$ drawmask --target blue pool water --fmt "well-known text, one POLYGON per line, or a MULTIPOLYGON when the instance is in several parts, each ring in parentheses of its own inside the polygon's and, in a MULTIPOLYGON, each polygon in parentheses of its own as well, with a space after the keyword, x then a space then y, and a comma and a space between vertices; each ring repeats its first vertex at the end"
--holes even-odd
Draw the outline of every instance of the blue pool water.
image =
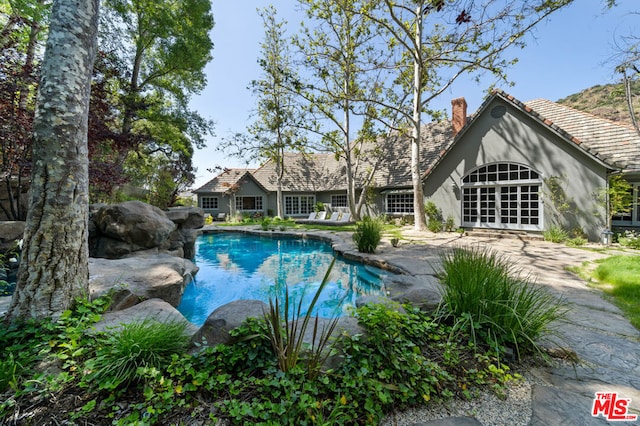
MULTIPOLYGON (((217 233, 199 236, 196 242, 195 263, 200 269, 192 283, 187 286, 178 309, 188 320, 197 325, 202 325, 211 312, 217 308, 232 301, 243 299, 254 299, 263 301, 268 304, 270 298, 283 300, 287 285, 290 306, 297 305, 302 296, 307 307, 313 297, 334 257, 334 253, 330 245, 322 241, 231 233, 217 233)), ((349 307, 355 306, 356 299, 363 295, 383 294, 382 276, 386 273, 380 269, 366 266, 338 258, 332 270, 330 281, 324 290, 312 314, 322 317, 334 317, 348 314, 349 307)))

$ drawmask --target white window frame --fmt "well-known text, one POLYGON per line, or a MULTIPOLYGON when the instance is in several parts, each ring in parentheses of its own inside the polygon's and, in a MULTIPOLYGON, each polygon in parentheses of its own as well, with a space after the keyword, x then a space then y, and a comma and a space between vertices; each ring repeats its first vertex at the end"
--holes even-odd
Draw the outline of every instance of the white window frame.
POLYGON ((332 208, 336 207, 339 208, 344 207, 344 208, 348 207, 348 202, 347 195, 345 194, 338 194, 334 195, 331 195, 331 206, 332 208))
POLYGON ((217 196, 201 196, 200 199, 200 206, 202 209, 209 210, 218 210, 219 208, 219 200, 217 196), (207 202, 212 202, 212 206, 206 206, 207 202))
POLYGON ((285 216, 307 216, 315 210, 316 199, 315 195, 305 195, 284 195, 284 212, 285 216))
POLYGON ((385 212, 390 215, 409 214, 414 214, 414 196, 413 192, 409 191, 404 191, 402 192, 395 192, 387 193, 385 197, 385 212), (392 202, 388 199, 391 197, 398 197, 403 199, 399 201, 394 201, 392 202), (396 206, 403 206, 400 209, 391 211, 390 207, 391 205, 396 206), (409 202, 406 200, 410 198, 409 202))
POLYGON ((544 229, 544 222, 543 205, 540 195, 543 185, 542 174, 527 165, 510 162, 486 163, 463 176, 461 188, 462 193, 460 202, 462 226, 467 227, 523 230, 540 231, 544 229), (516 199, 511 199, 508 194, 514 194, 516 199), (509 188, 506 194, 502 189, 509 188), (507 210, 507 215, 501 214, 507 210), (506 166, 506 170, 500 169, 506 166), (475 217, 475 221, 469 220, 475 217))

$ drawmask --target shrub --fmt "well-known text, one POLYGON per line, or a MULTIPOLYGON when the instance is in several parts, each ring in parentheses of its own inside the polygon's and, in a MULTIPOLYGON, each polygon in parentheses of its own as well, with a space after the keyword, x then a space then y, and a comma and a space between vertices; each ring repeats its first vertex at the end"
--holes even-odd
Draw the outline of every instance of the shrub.
POLYGON ((441 268, 437 273, 443 285, 443 304, 444 314, 452 318, 461 327, 467 327, 487 342, 498 347, 509 346, 514 348, 518 357, 523 353, 537 348, 536 341, 543 333, 548 332, 551 322, 563 316, 564 312, 560 301, 556 299, 542 287, 536 286, 530 278, 512 267, 508 259, 498 255, 489 249, 483 248, 456 248, 441 255, 441 268))
POLYGON ((144 375, 146 370, 153 368, 157 369, 169 364, 172 355, 183 352, 187 346, 189 339, 185 332, 187 325, 185 321, 161 322, 151 319, 122 325, 119 330, 112 330, 98 338, 98 349, 94 358, 88 360, 87 367, 90 372, 86 378, 89 382, 96 382, 100 389, 114 390, 121 386, 140 380, 144 375))
POLYGON ((353 238, 357 246, 359 252, 368 253, 374 253, 381 240, 383 225, 380 220, 365 216, 362 221, 356 223, 356 229, 353 235, 353 238))
POLYGON ((636 231, 628 230, 623 233, 618 235, 618 242, 624 247, 635 249, 640 249, 640 234, 635 232, 636 231))
POLYGON ((430 200, 425 203, 425 213, 429 221, 434 220, 436 220, 442 222, 442 212, 433 201, 430 200))
POLYGON ((587 243, 587 239, 582 237, 573 237, 575 238, 571 238, 566 241, 566 245, 572 247, 579 247, 584 245, 587 243))
POLYGON ((433 219, 429 219, 427 226, 428 230, 435 233, 441 232, 443 229, 443 224, 441 220, 433 219))
POLYGON ((445 222, 444 227, 447 232, 453 232, 455 229, 455 221, 454 217, 450 215, 450 216, 447 217, 445 222))
POLYGON ((265 231, 269 230, 272 222, 272 219, 269 217, 264 217, 261 222, 261 229, 265 231))
POLYGON ((543 232, 544 241, 548 241, 556 243, 562 243, 568 239, 568 234, 565 230, 558 226, 554 225, 548 229, 543 232))

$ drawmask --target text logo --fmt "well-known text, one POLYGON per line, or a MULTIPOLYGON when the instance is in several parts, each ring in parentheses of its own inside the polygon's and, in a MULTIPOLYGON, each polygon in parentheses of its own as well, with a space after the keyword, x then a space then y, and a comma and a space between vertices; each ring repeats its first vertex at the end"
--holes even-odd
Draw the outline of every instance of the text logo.
POLYGON ((636 421, 638 416, 634 414, 628 414, 628 410, 631 402, 631 398, 626 398, 618 397, 618 392, 596 392, 594 402, 593 400, 592 416, 595 417, 601 415, 610 421, 636 421))

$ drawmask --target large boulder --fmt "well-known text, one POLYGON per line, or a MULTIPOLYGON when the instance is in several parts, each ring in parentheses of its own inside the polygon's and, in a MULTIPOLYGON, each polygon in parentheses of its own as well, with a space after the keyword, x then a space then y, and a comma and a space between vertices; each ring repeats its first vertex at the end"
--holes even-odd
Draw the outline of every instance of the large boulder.
POLYGON ((104 206, 94 215, 93 219, 100 233, 104 236, 127 243, 133 246, 147 249, 160 246, 167 241, 170 234, 177 228, 176 224, 167 217, 163 211, 158 208, 139 201, 130 201, 112 205, 104 206))
POLYGON ((268 311, 268 307, 264 302, 256 300, 238 300, 229 303, 218 308, 211 313, 205 322, 193 337, 192 342, 195 346, 214 346, 218 344, 228 344, 232 340, 229 332, 243 324, 249 317, 260 318, 268 311))
POLYGON ((160 298, 175 307, 179 304, 185 287, 193 278, 198 269, 190 260, 164 254, 117 259, 89 258, 89 265, 90 277, 89 284, 91 297, 96 298, 113 291, 112 310, 121 310, 136 304, 143 300, 155 298, 160 298))
POLYGON ((0 254, 4 253, 9 250, 13 248, 17 241, 23 238, 25 227, 25 222, 21 221, 0 221, 0 254))
POLYGON ((183 229, 198 229, 204 227, 204 213, 203 209, 195 207, 178 207, 174 208, 169 208, 165 213, 167 217, 183 229))
POLYGON ((191 259, 195 256, 195 242, 199 233, 198 229, 204 227, 204 212, 201 208, 189 207, 177 207, 164 211, 139 201, 131 201, 113 205, 90 205, 89 239, 90 245, 90 255, 94 257, 116 259, 136 255, 146 255, 150 253, 168 253, 175 256, 191 259))
POLYGON ((426 311, 435 311, 438 307, 442 298, 442 287, 434 275, 423 275, 415 277, 404 275, 389 275, 384 278, 385 286, 387 290, 387 297, 396 302, 403 304, 407 303, 426 311))

